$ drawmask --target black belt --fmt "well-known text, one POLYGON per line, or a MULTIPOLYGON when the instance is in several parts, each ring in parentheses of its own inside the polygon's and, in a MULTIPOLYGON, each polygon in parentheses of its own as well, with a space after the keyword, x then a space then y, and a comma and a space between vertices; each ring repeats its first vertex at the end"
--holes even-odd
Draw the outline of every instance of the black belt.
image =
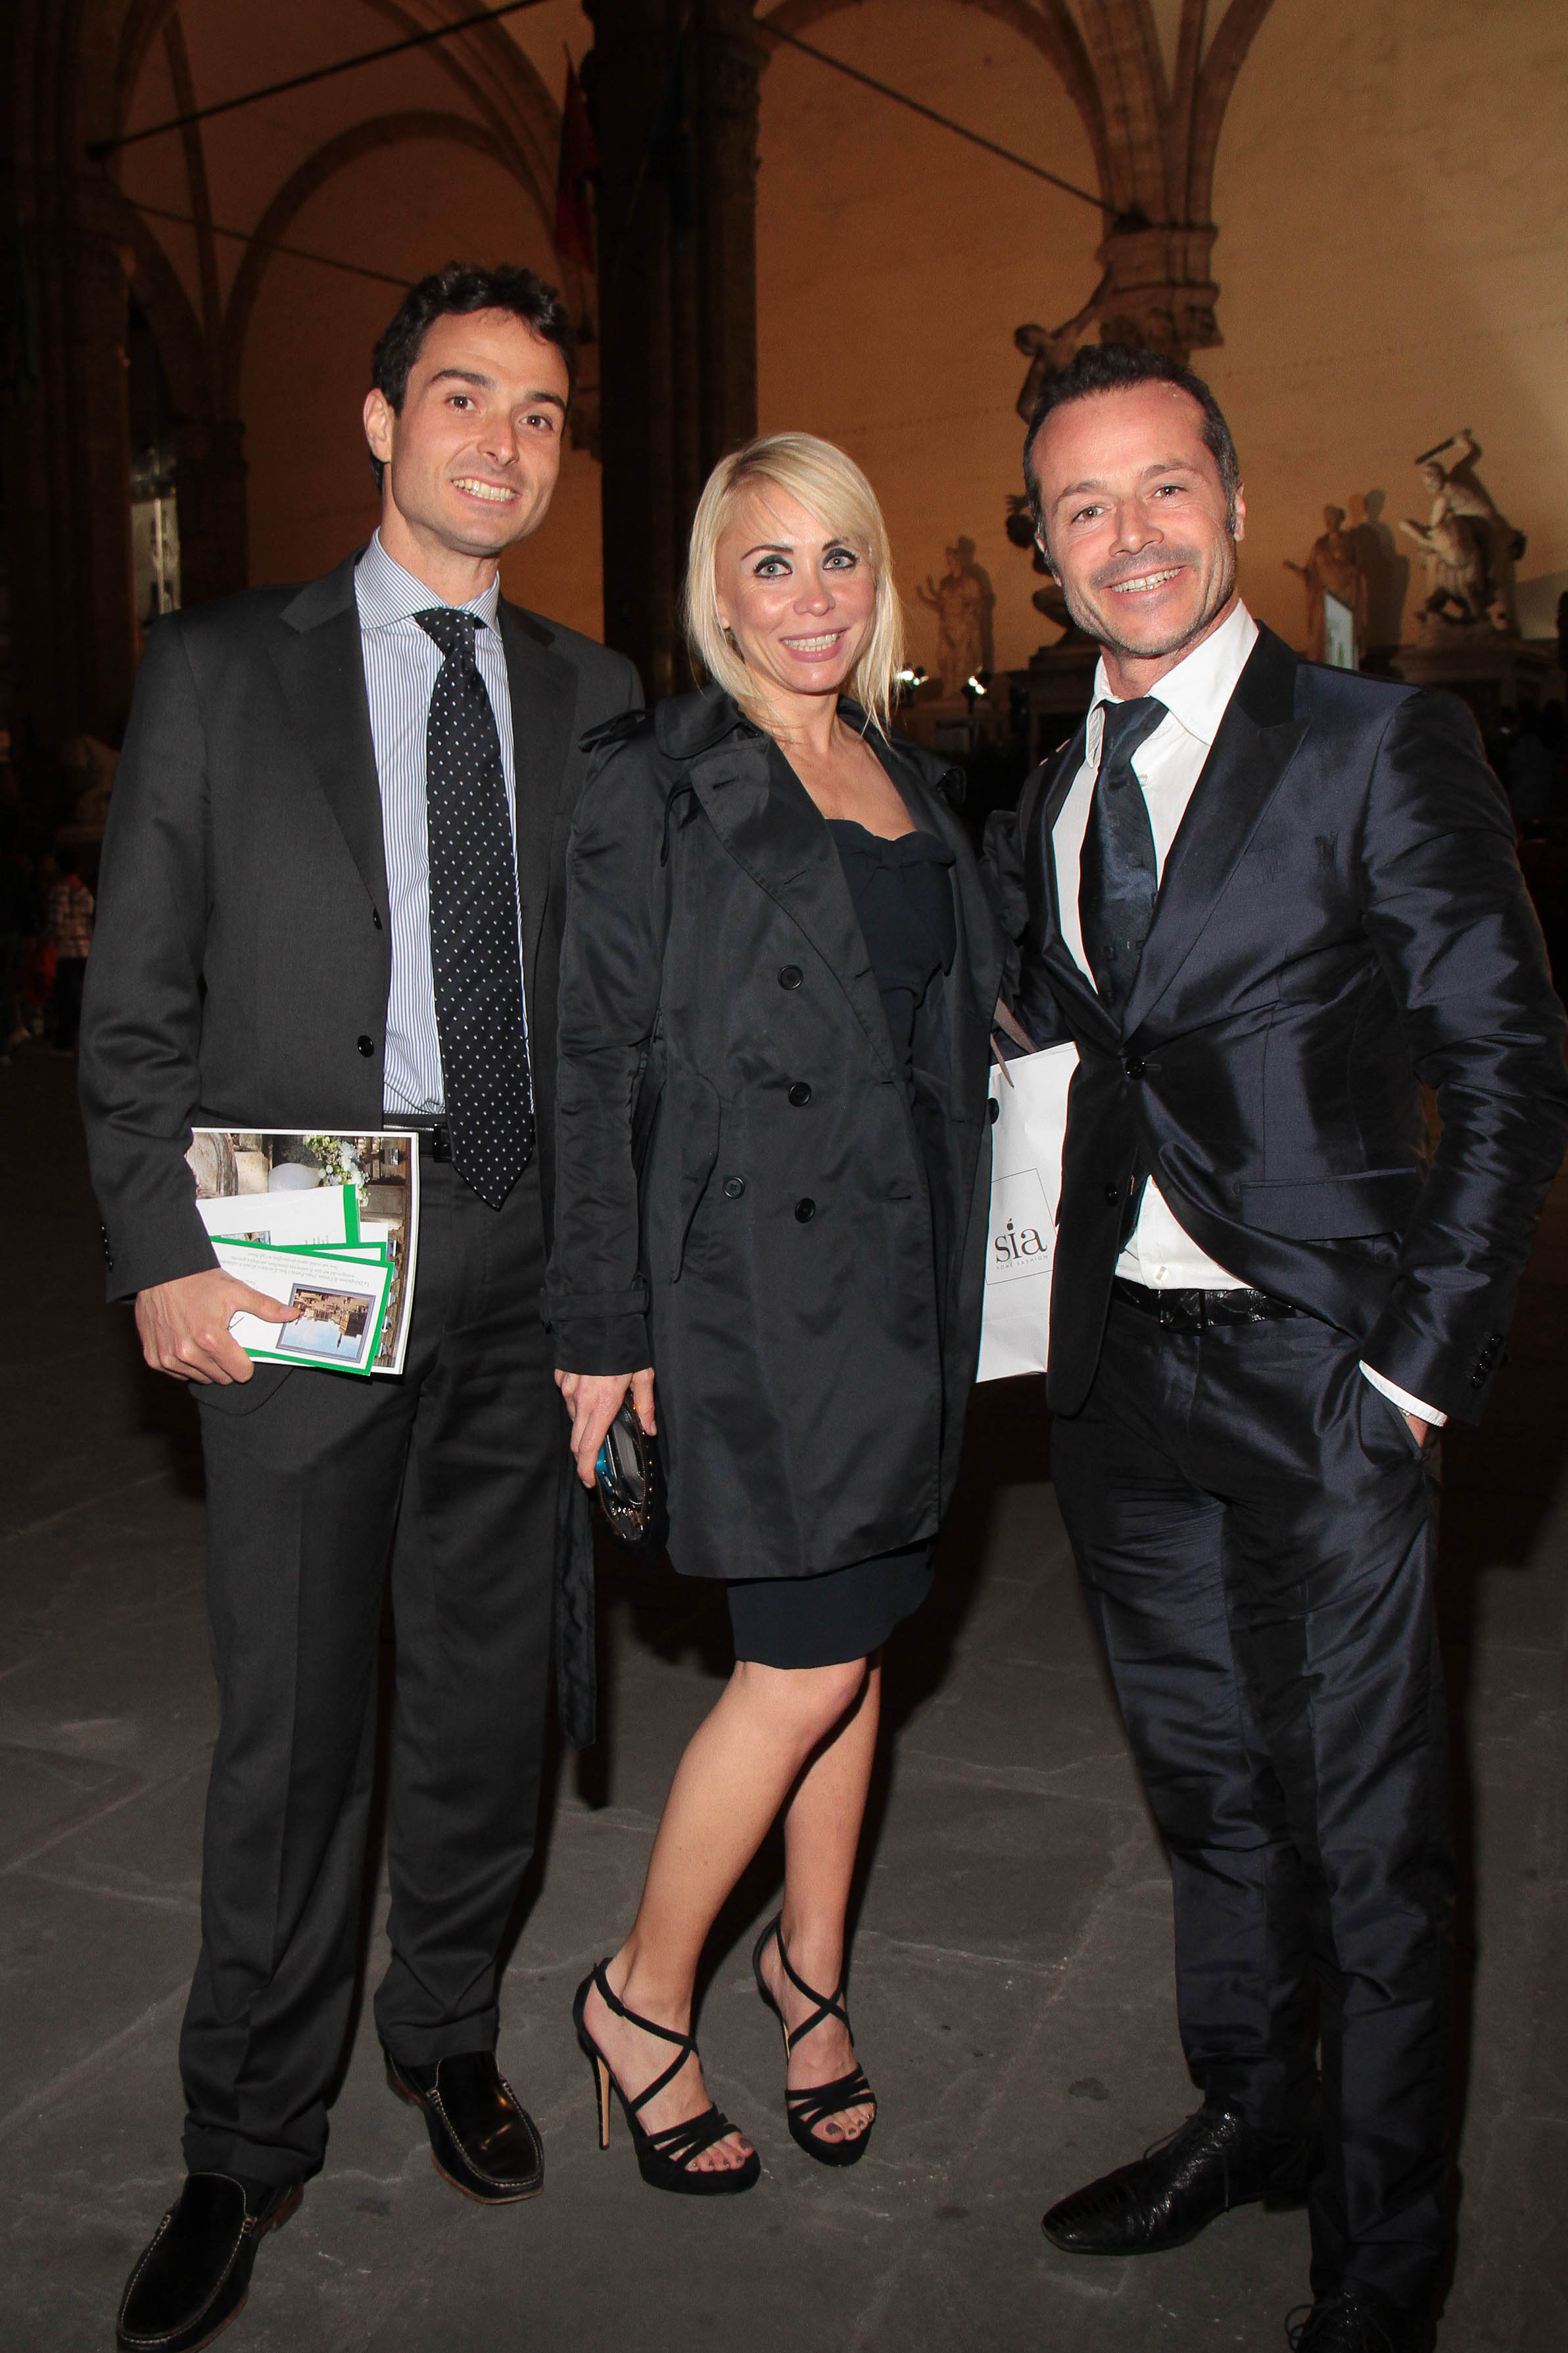
POLYGON ((406 1114, 395 1114, 395 1127, 414 1132, 419 1139, 419 1149, 426 1156, 439 1163, 449 1163, 452 1158, 449 1132, 444 1121, 406 1114))
POLYGON ((1156 1289, 1117 1277, 1113 1279, 1112 1295, 1139 1313, 1159 1323, 1163 1329, 1184 1334, 1199 1333, 1212 1326, 1241 1324, 1292 1318, 1301 1312, 1291 1303, 1250 1288, 1199 1289, 1156 1289))

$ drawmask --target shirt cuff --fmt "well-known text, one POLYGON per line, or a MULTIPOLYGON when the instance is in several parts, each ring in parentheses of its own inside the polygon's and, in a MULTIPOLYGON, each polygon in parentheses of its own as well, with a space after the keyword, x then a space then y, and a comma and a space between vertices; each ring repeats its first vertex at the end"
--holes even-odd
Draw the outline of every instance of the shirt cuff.
POLYGON ((1374 1370, 1363 1361, 1360 1364, 1360 1371, 1373 1386, 1405 1412, 1416 1417, 1431 1427, 1445 1427, 1447 1418, 1446 1414, 1406 1392, 1374 1370))

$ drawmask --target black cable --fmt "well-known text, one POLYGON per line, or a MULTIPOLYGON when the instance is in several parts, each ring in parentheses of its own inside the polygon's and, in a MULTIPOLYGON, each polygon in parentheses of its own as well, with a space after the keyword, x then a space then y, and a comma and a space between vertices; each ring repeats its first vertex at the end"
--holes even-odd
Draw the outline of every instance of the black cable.
MULTIPOLYGON (((405 277, 384 272, 363 265, 345 261, 279 242, 272 248, 272 252, 305 260, 398 287, 405 292, 412 282, 405 277)), ((140 212, 192 227, 199 227, 193 216, 133 199, 140 212)), ((253 240, 253 234, 210 224, 211 234, 249 245, 253 240)))
POLYGON ((122 148, 347 72, 395 55, 443 40, 459 32, 519 13, 522 9, 541 4, 541 0, 503 0, 503 5, 483 10, 458 21, 429 29, 368 51, 114 138, 88 142, 85 153, 98 163, 122 148))
POLYGON ((786 44, 873 90, 1113 217, 1118 214, 1116 206, 1068 181, 824 50, 764 20, 757 20, 755 30, 786 44))

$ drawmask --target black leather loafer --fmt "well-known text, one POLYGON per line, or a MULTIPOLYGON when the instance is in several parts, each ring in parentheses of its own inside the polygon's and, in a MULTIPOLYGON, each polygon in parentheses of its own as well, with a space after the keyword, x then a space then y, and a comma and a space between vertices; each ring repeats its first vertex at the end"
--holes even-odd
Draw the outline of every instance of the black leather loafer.
POLYGON ((245 2305, 259 2241, 288 2220, 301 2201, 302 2187, 298 2181, 277 2189, 217 2173, 192 2173, 130 2275, 116 2320, 119 2353, 189 2353, 212 2342, 245 2305))
POLYGON ((1275 2211, 1300 2206, 1321 2156, 1317 2135, 1288 2137, 1261 2134, 1232 2109, 1205 2105, 1163 2142, 1155 2144, 1142 2158, 1094 2181, 1051 2207, 1042 2220, 1042 2231, 1056 2245, 1071 2253, 1125 2255, 1160 2252, 1184 2244, 1220 2214, 1237 2205, 1260 2201, 1275 2211))
POLYGON ((1286 2336, 1292 2353, 1432 2353, 1436 2344, 1436 2325, 1430 2314, 1404 2311, 1377 2291, 1363 2284, 1348 2283, 1286 2320, 1286 2336))
POLYGON ((500 2072, 493 2053, 465 2053, 424 2067, 401 2063, 385 2053, 388 2085, 401 2099, 424 2110, 437 2172, 463 2193, 485 2204, 513 2202, 537 2195, 543 2188, 542 2146, 537 2128, 500 2072))

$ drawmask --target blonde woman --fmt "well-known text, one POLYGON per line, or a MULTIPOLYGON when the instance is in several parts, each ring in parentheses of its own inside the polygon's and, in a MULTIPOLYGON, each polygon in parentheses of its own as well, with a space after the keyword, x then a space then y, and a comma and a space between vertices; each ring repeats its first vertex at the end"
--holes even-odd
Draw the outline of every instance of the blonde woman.
POLYGON ((877 1737, 882 1645, 929 1590, 932 1547, 952 1495, 978 1342, 989 1180, 988 1040, 1002 946, 940 763, 892 732, 889 713, 903 646, 886 531, 870 484, 845 454, 809 435, 757 439, 714 470, 693 522, 686 597, 689 643, 706 686, 602 730, 572 839, 561 985, 556 1240, 547 1297, 583 1482, 626 1393, 663 1449, 676 1570, 726 1581, 737 1656, 732 1677, 678 1767, 632 1930, 578 1990, 575 2023, 595 2071, 604 2142, 612 2086, 623 2103, 645 2180, 689 2195, 744 2190, 760 2172, 752 2147, 709 2101, 690 2026, 695 1972, 716 1915, 782 1810, 786 1859, 783 1905, 753 1954, 760 1990, 784 2029, 788 2129, 809 2157, 843 2166, 863 2156, 877 2110, 853 2048, 844 1998, 846 1913, 877 1737))

